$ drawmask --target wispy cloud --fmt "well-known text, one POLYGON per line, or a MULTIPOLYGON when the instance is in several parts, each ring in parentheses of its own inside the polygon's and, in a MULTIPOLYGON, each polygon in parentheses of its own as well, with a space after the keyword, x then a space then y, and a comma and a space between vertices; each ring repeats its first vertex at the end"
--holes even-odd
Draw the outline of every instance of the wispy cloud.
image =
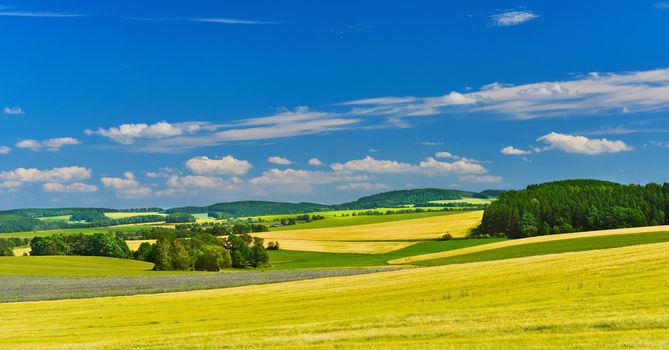
POLYGON ((263 21, 242 19, 228 18, 189 18, 184 20, 195 22, 212 23, 222 24, 243 25, 264 25, 279 24, 280 22, 263 21))
POLYGON ((10 115, 21 115, 25 114, 25 112, 21 107, 17 106, 13 107, 4 107, 2 111, 2 113, 10 115))
POLYGON ((51 18, 59 18, 80 17, 85 15, 63 12, 36 11, 16 11, 4 10, 0 9, 0 16, 7 17, 28 17, 51 18))
POLYGON ((67 146, 74 145, 78 145, 82 142, 77 139, 70 137, 61 137, 57 138, 53 138, 42 141, 38 141, 33 139, 26 139, 18 142, 15 146, 17 148, 29 149, 33 151, 40 151, 45 150, 53 152, 60 151, 62 147, 67 146))
POLYGON ((445 115, 465 112, 472 113, 494 113, 508 115, 516 119, 526 119, 564 116, 571 115, 623 114, 661 111, 669 109, 669 69, 664 69, 619 73, 593 73, 570 80, 560 81, 550 81, 514 86, 507 86, 464 93, 454 91, 443 96, 403 98, 395 101, 412 101, 392 103, 394 97, 375 98, 384 102, 380 104, 370 104, 365 100, 364 104, 358 105, 356 101, 347 102, 352 108, 348 113, 354 116, 414 117, 423 116, 445 115))
POLYGON ((515 11, 510 11, 494 14, 490 16, 493 25, 500 26, 513 26, 521 24, 540 17, 539 15, 532 11, 520 10, 515 11))
POLYGON ((654 7, 658 9, 663 10, 669 9, 669 2, 656 2, 655 4, 654 2, 654 7))

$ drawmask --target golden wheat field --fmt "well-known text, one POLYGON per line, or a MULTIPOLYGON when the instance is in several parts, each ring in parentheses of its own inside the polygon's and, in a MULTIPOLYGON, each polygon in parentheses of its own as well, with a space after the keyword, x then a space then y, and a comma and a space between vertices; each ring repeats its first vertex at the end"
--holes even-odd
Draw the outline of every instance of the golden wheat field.
POLYGON ((666 349, 669 345, 669 242, 605 250, 428 268, 225 289, 122 297, 0 304, 0 344, 11 349, 60 349, 83 348, 126 349, 136 347, 163 349, 202 348, 303 349, 349 348, 358 349, 404 349, 408 348, 443 349, 475 348, 480 349, 620 349, 627 348, 666 349))
POLYGON ((448 231, 454 237, 466 237, 469 230, 481 222, 483 211, 469 211, 416 219, 353 226, 326 228, 279 231, 258 234, 258 236, 270 240, 279 240, 283 239, 294 240, 348 241, 391 241, 436 239, 448 231))

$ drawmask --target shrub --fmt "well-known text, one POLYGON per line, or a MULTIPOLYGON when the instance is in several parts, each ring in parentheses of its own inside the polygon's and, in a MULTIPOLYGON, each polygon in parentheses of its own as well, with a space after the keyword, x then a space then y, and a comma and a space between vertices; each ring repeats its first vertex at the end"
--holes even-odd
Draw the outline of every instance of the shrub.
POLYGON ((445 241, 450 240, 453 238, 451 234, 447 232, 440 236, 439 240, 441 241, 445 241))

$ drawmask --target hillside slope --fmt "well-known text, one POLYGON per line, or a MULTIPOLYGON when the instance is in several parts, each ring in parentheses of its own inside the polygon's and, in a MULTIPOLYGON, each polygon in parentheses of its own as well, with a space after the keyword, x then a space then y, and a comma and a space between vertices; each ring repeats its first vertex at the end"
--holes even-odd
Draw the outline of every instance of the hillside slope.
POLYGON ((669 274, 669 242, 650 245, 488 262, 396 271, 358 276, 330 278, 256 286, 157 295, 0 304, 0 344, 13 349, 88 347, 113 349, 144 348, 176 349, 196 346, 203 349, 226 347, 264 349, 320 349, 338 347, 350 349, 443 349, 447 348, 506 349, 565 349, 624 349, 628 348, 665 349, 669 346, 669 320, 666 315, 668 293, 666 278, 669 274))

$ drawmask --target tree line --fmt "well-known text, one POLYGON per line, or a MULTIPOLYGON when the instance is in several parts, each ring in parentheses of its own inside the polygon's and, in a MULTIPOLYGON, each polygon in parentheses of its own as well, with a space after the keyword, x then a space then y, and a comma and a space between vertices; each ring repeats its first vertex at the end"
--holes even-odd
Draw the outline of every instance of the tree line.
POLYGON ((528 186, 525 190, 506 192, 485 209, 481 225, 478 234, 503 235, 513 238, 593 230, 665 224, 669 223, 669 184, 650 183, 646 185, 627 185, 597 180, 564 180, 528 186))

